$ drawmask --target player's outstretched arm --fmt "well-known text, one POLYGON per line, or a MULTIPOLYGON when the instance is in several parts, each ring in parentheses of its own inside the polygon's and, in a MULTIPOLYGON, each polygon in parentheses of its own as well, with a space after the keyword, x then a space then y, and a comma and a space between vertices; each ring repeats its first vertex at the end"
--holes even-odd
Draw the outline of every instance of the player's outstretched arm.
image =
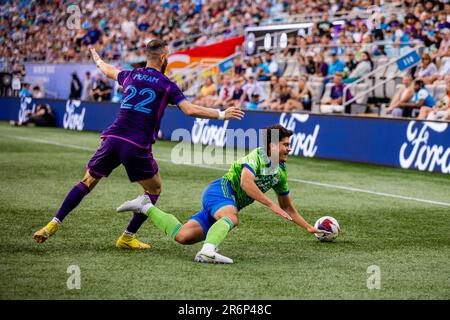
POLYGON ((241 178, 240 185, 241 187, 247 195, 266 206, 275 213, 283 217, 288 220, 292 220, 291 216, 277 205, 261 191, 258 187, 255 182, 255 177, 253 173, 246 167, 244 167, 241 174, 241 178))
POLYGON ((100 70, 109 78, 116 81, 119 73, 121 71, 119 70, 113 66, 104 62, 100 57, 94 48, 90 48, 90 50, 92 57, 94 61, 97 65, 100 70))
POLYGON ((330 233, 327 231, 318 229, 309 224, 298 212, 295 208, 289 195, 278 195, 278 200, 279 206, 291 216, 293 221, 298 225, 302 227, 308 231, 310 233, 330 233))
POLYGON ((224 120, 235 119, 240 120, 244 117, 244 112, 239 108, 235 107, 231 107, 223 111, 218 110, 204 107, 194 104, 184 99, 178 106, 186 115, 199 118, 203 118, 224 120))

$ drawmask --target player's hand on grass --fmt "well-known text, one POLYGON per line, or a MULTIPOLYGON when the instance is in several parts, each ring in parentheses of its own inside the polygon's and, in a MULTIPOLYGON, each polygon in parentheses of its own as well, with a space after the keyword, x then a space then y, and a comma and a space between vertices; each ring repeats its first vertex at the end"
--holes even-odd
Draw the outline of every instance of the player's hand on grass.
POLYGON ((324 230, 318 229, 312 226, 311 226, 307 228, 307 230, 309 233, 320 234, 330 234, 331 232, 324 230))
POLYGON ((273 212, 290 221, 292 221, 292 217, 285 211, 278 206, 279 205, 273 204, 270 207, 270 208, 273 212))
POLYGON ((240 108, 236 107, 230 107, 225 110, 225 114, 224 118, 225 120, 234 119, 241 120, 244 116, 245 113, 240 108))

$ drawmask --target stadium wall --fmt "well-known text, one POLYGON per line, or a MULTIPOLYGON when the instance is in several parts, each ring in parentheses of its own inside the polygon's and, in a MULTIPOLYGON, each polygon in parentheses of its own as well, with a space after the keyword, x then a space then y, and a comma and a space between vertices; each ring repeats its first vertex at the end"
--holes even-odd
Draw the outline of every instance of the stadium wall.
MULTIPOLYGON (((219 146, 233 146, 251 148, 256 146, 249 143, 249 139, 242 141, 227 139, 227 129, 240 129, 243 134, 251 135, 251 129, 264 127, 277 122, 294 131, 292 142, 293 154, 297 156, 312 157, 368 163, 433 172, 450 173, 450 124, 443 122, 415 121, 404 119, 393 119, 346 116, 248 111, 242 121, 224 121, 191 118, 186 116, 177 108, 170 107, 166 109, 159 134, 162 139, 179 141, 182 137, 187 138, 195 143, 212 144, 219 146)), ((119 109, 120 104, 25 98, 0 98, 0 120, 25 120, 27 111, 33 110, 38 103, 48 103, 55 113, 57 126, 70 130, 80 130, 101 131, 113 122, 119 109)))

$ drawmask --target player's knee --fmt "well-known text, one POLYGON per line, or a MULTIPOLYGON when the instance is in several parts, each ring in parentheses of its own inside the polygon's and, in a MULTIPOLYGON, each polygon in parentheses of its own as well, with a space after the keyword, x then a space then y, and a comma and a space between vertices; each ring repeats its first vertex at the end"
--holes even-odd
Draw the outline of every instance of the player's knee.
POLYGON ((176 235, 175 240, 179 243, 185 245, 191 244, 192 242, 192 238, 190 234, 185 232, 180 232, 176 235))
POLYGON ((91 174, 86 174, 82 180, 80 181, 85 185, 91 190, 94 188, 100 179, 95 178, 90 175, 91 174))

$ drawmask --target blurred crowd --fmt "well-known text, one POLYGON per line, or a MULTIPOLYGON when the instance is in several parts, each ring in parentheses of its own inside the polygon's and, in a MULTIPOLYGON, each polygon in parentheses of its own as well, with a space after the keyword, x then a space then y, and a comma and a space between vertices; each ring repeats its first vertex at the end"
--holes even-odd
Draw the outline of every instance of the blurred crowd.
POLYGON ((1 18, 0 23, 0 56, 4 58, 3 64, 7 64, 18 71, 23 61, 45 61, 59 63, 85 61, 90 59, 86 46, 94 45, 106 60, 129 60, 140 55, 149 39, 157 37, 166 40, 174 51, 186 45, 195 46, 242 34, 244 27, 256 24, 269 15, 274 2, 269 0, 254 1, 248 0, 241 1, 193 0, 149 1, 142 0, 128 1, 109 0, 99 1, 90 0, 72 1, 38 1, 26 0, 14 1, 0 1, 1 18))
MULTIPOLYGON (((8 70, 23 78, 25 74, 23 63, 27 61, 43 61, 60 63, 90 60, 87 46, 95 45, 103 58, 109 61, 130 61, 142 55, 146 42, 155 36, 169 42, 172 51, 190 46, 199 46, 237 35, 242 35, 245 27, 260 25, 277 17, 303 15, 313 22, 311 29, 290 33, 286 48, 278 52, 269 52, 235 59, 233 73, 206 78, 194 101, 212 107, 239 105, 244 108, 281 111, 312 110, 314 95, 318 95, 322 112, 350 112, 341 106, 352 97, 352 91, 345 88, 373 70, 378 58, 397 54, 420 42, 425 48, 420 66, 410 73, 411 85, 421 80, 425 91, 427 85, 446 84, 446 75, 450 73, 450 34, 450 2, 445 0, 402 1, 399 10, 389 10, 384 6, 395 1, 333 0, 308 0, 302 1, 288 0, 224 1, 210 0, 128 1, 106 0, 102 1, 84 0, 75 3, 70 1, 21 1, 0 1, 0 67, 8 70), (294 67, 286 68, 285 61, 295 61, 294 67), (363 17, 353 13, 364 12, 370 14, 363 17), (315 83, 320 84, 320 89, 309 87, 315 83), (334 23, 343 19, 343 24, 334 23)), ((81 80, 76 76, 71 83, 71 98, 101 101, 120 101, 121 90, 112 90, 107 81, 100 76, 88 74, 81 80)), ((393 109, 403 108, 392 103, 387 110, 388 114, 400 114, 393 109)), ((39 91, 25 88, 32 95, 41 95, 39 91)))

